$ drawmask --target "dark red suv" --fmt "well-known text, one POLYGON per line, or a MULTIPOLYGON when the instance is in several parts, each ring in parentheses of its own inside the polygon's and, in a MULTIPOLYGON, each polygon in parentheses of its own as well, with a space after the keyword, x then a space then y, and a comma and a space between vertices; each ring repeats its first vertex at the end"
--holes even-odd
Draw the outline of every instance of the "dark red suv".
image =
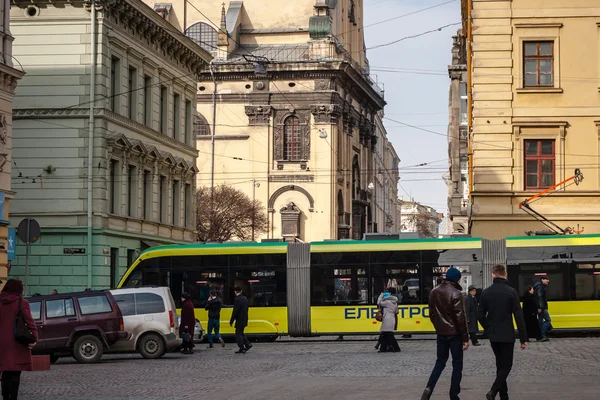
POLYGON ((33 350, 33 354, 51 355, 51 361, 55 362, 59 357, 71 355, 81 363, 93 363, 99 361, 105 350, 121 339, 126 339, 127 334, 124 330, 122 313, 110 291, 90 291, 52 295, 36 296, 26 299, 30 302, 32 315, 38 329, 38 341, 33 350))

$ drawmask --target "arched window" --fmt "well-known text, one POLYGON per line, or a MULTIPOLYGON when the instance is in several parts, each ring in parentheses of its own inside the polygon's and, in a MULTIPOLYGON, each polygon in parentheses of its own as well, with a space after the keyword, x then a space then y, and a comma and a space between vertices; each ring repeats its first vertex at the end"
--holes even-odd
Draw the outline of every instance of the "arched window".
POLYGON ((283 150, 284 160, 289 161, 298 161, 302 160, 302 129, 299 118, 295 116, 290 116, 285 120, 284 125, 283 150))
POLYGON ((204 136, 207 136, 211 134, 210 127, 207 121, 202 114, 198 113, 196 113, 195 120, 195 134, 196 138, 204 136))
POLYGON ((217 54, 217 44, 218 34, 217 30, 210 25, 206 23, 202 22, 197 23, 192 25, 185 31, 186 36, 193 40, 195 42, 201 47, 214 56, 217 54))

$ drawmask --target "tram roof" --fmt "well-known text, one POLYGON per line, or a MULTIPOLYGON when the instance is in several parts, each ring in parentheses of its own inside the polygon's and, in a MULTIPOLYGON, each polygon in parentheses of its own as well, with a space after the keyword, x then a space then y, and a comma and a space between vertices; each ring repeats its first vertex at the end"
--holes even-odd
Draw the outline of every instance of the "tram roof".
MULTIPOLYGON (((482 249, 482 238, 460 237, 452 238, 433 238, 381 240, 372 240, 368 241, 360 240, 323 241, 310 243, 312 253, 331 252, 393 251, 410 250, 443 250, 466 249, 482 249)), ((263 243, 241 242, 228 242, 226 243, 201 243, 159 246, 144 250, 141 254, 156 253, 153 257, 167 256, 176 253, 182 255, 202 254, 207 255, 230 254, 282 254, 287 252, 287 242, 267 242, 263 243)), ((585 235, 553 236, 514 236, 506 238, 506 246, 510 248, 555 246, 575 246, 600 245, 600 234, 589 234, 585 235)))

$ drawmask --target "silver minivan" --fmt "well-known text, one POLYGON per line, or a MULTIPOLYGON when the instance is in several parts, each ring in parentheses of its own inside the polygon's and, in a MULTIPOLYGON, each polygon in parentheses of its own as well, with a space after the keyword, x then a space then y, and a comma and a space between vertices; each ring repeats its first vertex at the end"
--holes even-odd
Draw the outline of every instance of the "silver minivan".
POLYGON ((179 336, 178 325, 178 318, 174 301, 169 287, 141 287, 110 290, 123 314, 124 328, 128 333, 127 339, 119 341, 110 347, 110 352, 138 352, 145 358, 153 359, 162 357, 165 353, 173 350, 181 345, 182 341, 179 336))

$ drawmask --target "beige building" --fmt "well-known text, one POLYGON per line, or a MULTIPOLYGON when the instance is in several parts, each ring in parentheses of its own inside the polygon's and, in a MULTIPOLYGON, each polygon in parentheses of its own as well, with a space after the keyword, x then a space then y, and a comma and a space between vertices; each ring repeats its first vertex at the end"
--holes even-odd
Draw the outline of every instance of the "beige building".
POLYGON ((579 185, 561 185, 549 195, 531 204, 534 209, 564 230, 569 227, 577 231, 585 227, 585 233, 600 233, 600 101, 599 89, 600 75, 600 5, 594 0, 523 0, 471 1, 463 0, 463 18, 473 23, 464 26, 470 40, 468 59, 471 82, 473 114, 469 122, 472 128, 472 191, 472 235, 495 238, 549 229, 519 208, 520 202, 573 176, 575 168, 580 168, 585 178, 579 185))
MULTIPOLYGON (((263 203, 269 218, 268 233, 256 239, 279 239, 309 241, 344 238, 361 239, 363 234, 375 230, 375 214, 374 194, 369 188, 374 179, 377 144, 376 117, 385 105, 382 91, 370 78, 363 33, 363 2, 359 0, 305 0, 270 2, 262 0, 227 1, 223 7, 221 1, 180 1, 168 5, 147 0, 151 6, 169 11, 166 19, 216 56, 209 71, 204 73, 199 84, 197 125, 199 185, 225 184, 234 186, 263 203)), ((387 228, 387 218, 381 215, 387 228)))
MULTIPOLYGON (((141 250, 160 244, 176 244, 195 241, 195 191, 197 175, 196 159, 198 155, 193 129, 197 78, 210 61, 210 54, 176 30, 159 14, 140 0, 104 1, 91 8, 90 1, 12 0, 11 23, 15 39, 14 54, 27 73, 16 91, 14 107, 13 185, 17 194, 10 214, 13 224, 26 217, 34 217, 41 225, 41 238, 32 246, 29 261, 29 292, 49 293, 53 288, 63 291, 114 287, 141 250)), ((25 246, 20 242, 11 275, 25 277, 25 246)))
POLYGON ((7 252, 9 248, 14 249, 14 238, 8 238, 9 214, 10 201, 14 198, 15 194, 12 190, 11 180, 12 150, 13 145, 12 134, 12 113, 14 92, 17 85, 17 81, 23 76, 23 72, 14 68, 12 50, 13 37, 9 27, 10 17, 10 0, 1 0, 0 5, 0 104, 0 230, 0 281, 5 282, 8 272, 7 264, 9 263, 7 252))

